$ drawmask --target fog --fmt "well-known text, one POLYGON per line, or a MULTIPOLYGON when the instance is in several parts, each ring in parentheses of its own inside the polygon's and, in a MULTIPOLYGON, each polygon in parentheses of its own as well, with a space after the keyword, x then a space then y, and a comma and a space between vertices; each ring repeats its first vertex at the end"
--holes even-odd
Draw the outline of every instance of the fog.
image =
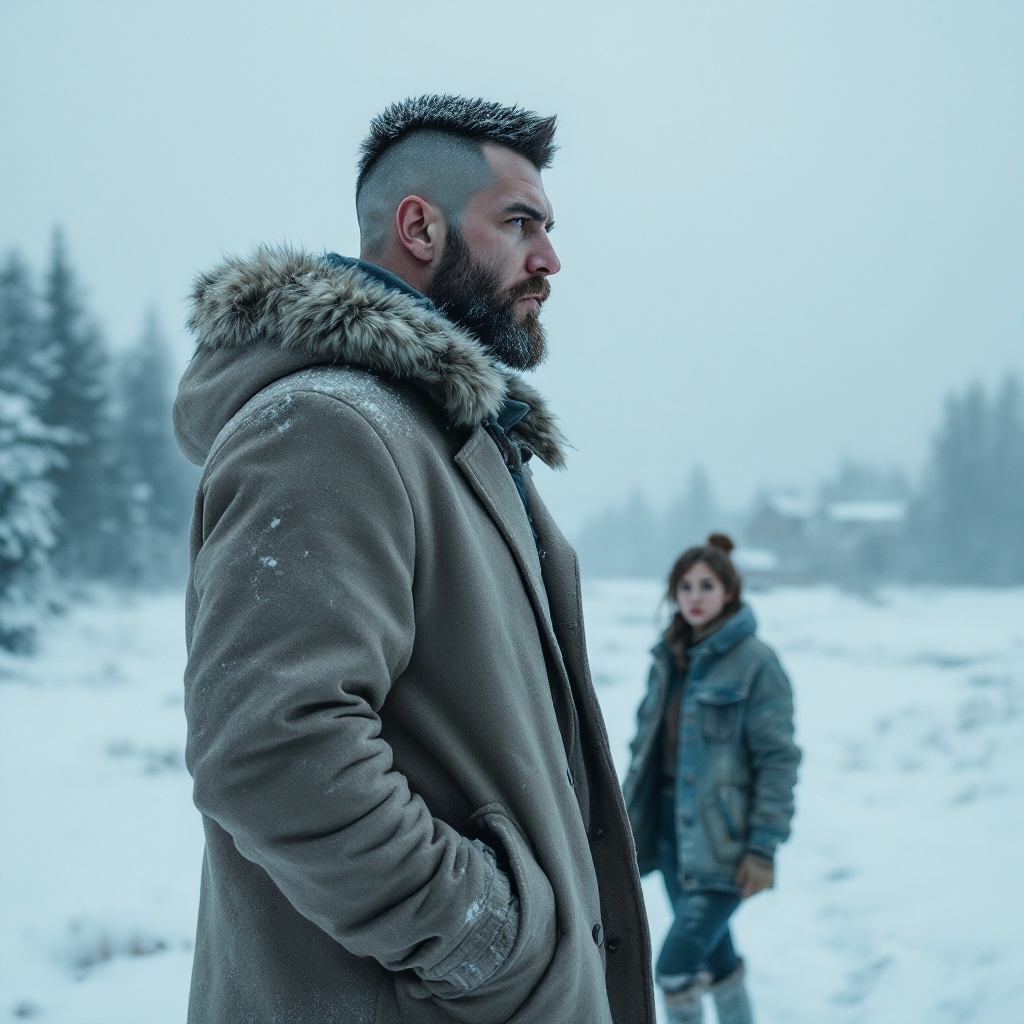
MULTIPOLYGON (((541 492, 580 554, 589 655, 617 772, 624 773, 652 645, 665 627, 664 573, 681 548, 716 529, 734 534, 748 602, 793 680, 802 763, 794 840, 780 852, 778 889, 742 906, 737 929, 759 1020, 804 1024, 953 1022, 995 1024, 1024 1019, 1022 877, 1005 869, 1024 854, 1024 2, 567 2, 517 6, 461 2, 0 2, 0 778, 0 889, 0 1018, 114 1024, 184 1020, 193 955, 203 837, 184 760, 182 584, 195 475, 170 438, 170 393, 192 350, 183 322, 192 278, 225 256, 275 242, 356 255, 355 154, 373 116, 399 98, 436 91, 483 97, 559 116, 559 151, 545 179, 562 267, 545 310, 551 356, 535 375, 572 444, 567 471, 536 470, 541 492)), ((655 952, 672 916, 655 877, 644 885, 655 952)))
POLYGON ((1024 369, 1024 288, 1024 6, 1018 3, 574 4, 386 3, 5 3, 0 4, 0 250, 19 249, 37 269, 46 263, 53 225, 62 224, 71 257, 113 347, 137 337, 151 304, 187 358, 183 300, 193 274, 225 254, 280 240, 354 255, 359 247, 353 208, 354 153, 371 117, 392 100, 433 90, 476 95, 558 114, 560 151, 545 179, 558 221, 553 238, 563 264, 546 311, 553 353, 537 375, 575 448, 567 474, 544 474, 543 493, 569 533, 635 486, 663 505, 701 462, 725 505, 740 506, 762 485, 811 488, 846 456, 918 474, 948 390, 1024 369))

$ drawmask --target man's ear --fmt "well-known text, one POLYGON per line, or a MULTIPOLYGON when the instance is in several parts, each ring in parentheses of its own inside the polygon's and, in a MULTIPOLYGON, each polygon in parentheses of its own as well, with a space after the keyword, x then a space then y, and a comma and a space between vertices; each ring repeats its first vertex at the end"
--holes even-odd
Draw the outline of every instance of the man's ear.
POLYGON ((417 196, 411 195, 402 200, 396 212, 396 229, 399 241, 405 250, 417 261, 428 264, 438 259, 444 246, 445 234, 445 223, 443 215, 439 208, 417 196))

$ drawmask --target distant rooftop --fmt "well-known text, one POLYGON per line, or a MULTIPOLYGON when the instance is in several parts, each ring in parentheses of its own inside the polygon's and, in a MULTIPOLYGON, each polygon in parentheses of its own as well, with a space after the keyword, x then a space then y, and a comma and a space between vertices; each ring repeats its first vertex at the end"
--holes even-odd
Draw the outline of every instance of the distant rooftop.
POLYGON ((846 523, 899 524, 907 518, 907 503, 902 501, 842 501, 829 504, 826 509, 826 516, 835 523, 846 523))
POLYGON ((815 514, 815 503, 813 499, 803 496, 791 494, 774 494, 769 496, 766 503, 768 507, 779 515, 791 519, 809 519, 815 514))
POLYGON ((779 567, 780 560, 777 553, 769 549, 749 547, 738 547, 732 554, 733 562, 742 573, 775 572, 779 567))

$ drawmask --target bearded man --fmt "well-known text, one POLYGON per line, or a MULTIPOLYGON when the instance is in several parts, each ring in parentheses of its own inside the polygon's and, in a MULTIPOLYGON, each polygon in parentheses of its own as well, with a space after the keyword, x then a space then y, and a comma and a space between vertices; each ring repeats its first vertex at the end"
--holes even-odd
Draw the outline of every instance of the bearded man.
POLYGON ((517 108, 451 96, 426 96, 393 105, 375 120, 362 149, 356 197, 361 259, 264 248, 248 259, 229 259, 196 281, 190 321, 198 345, 174 406, 179 445, 204 470, 196 498, 187 602, 187 760, 207 836, 189 1018, 191 1024, 368 1022, 570 1024, 650 1024, 654 1019, 649 940, 629 829, 587 663, 576 557, 545 509, 530 475, 531 457, 562 467, 563 443, 550 411, 517 372, 538 365, 546 349, 539 313, 559 264, 548 236, 553 216, 540 174, 552 159, 555 121, 517 108))

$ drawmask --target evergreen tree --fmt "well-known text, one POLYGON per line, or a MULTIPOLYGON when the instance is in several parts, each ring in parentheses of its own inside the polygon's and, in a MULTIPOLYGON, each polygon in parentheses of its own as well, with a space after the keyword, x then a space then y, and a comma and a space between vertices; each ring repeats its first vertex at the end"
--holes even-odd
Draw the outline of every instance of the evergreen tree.
POLYGON ((660 515, 651 508, 641 491, 636 487, 622 505, 608 509, 585 524, 579 539, 578 548, 582 568, 589 575, 595 577, 665 577, 675 558, 688 547, 703 543, 711 532, 724 527, 708 473, 698 465, 692 471, 688 482, 671 503, 665 515, 660 515))
POLYGON ((171 417, 172 371, 168 347, 154 312, 149 313, 139 343, 122 358, 119 377, 120 393, 116 445, 125 523, 122 571, 132 585, 153 585, 173 580, 183 568, 186 554, 185 535, 188 527, 195 476, 191 467, 180 453, 173 438, 171 417))
POLYGON ((982 578, 987 560, 985 549, 988 543, 983 524, 987 518, 988 420, 985 397, 980 386, 974 386, 962 397, 952 396, 947 400, 945 420, 934 448, 931 496, 932 508, 931 551, 939 578, 952 582, 977 582, 982 578))
POLYGON ((720 514, 713 491, 709 475, 703 467, 698 465, 693 468, 687 486, 680 491, 668 508, 662 561, 666 572, 671 562, 688 547, 704 543, 709 534, 722 527, 719 522, 720 514))
POLYGON ((108 360, 98 331, 86 318, 75 276, 68 261, 62 235, 58 229, 54 236, 52 260, 45 287, 45 336, 55 367, 49 395, 41 409, 44 422, 67 429, 71 438, 65 467, 53 475, 60 526, 55 562, 62 572, 75 576, 98 577, 110 571, 118 526, 112 498, 114 478, 110 447, 108 360))
POLYGON ((944 420, 934 444, 931 462, 922 494, 913 509, 914 566, 919 577, 955 583, 1005 584, 1024 582, 1024 410, 1018 381, 1008 376, 999 395, 990 402, 981 386, 974 386, 964 394, 947 398, 944 420))
POLYGON ((1024 402, 1019 381, 1014 376, 1008 376, 992 406, 991 417, 991 453, 990 462, 991 496, 989 528, 993 559, 989 575, 992 582, 998 584, 1024 583, 1024 402))
POLYGON ((662 548, 663 524, 650 508, 640 489, 634 489, 623 506, 608 510, 585 525, 578 545, 581 568, 588 576, 604 578, 661 576, 667 569, 663 563, 662 548))
POLYGON ((19 651, 30 648, 34 631, 34 612, 47 577, 49 554, 56 540, 57 513, 51 475, 65 464, 60 445, 67 438, 61 431, 43 424, 37 409, 48 396, 52 365, 48 362, 27 270, 22 262, 12 254, 0 275, 0 646, 19 651))
POLYGON ((50 394, 50 383, 56 374, 53 346, 46 343, 43 327, 39 317, 28 268, 17 253, 11 253, 0 274, 0 386, 9 392, 22 394, 38 405, 44 402, 50 394))

